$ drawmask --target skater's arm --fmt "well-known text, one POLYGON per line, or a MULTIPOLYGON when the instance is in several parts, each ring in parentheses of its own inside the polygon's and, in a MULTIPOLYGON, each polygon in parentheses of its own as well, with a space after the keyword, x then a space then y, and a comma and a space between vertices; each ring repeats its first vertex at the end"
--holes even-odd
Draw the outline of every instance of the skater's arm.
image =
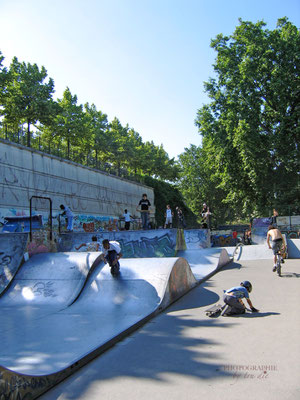
POLYGON ((268 231, 267 236, 267 242, 269 249, 271 249, 270 242, 270 235, 268 231))
POLYGON ((258 312, 259 310, 254 307, 250 299, 251 298, 246 298, 248 305, 249 305, 252 312, 258 312))
POLYGON ((116 258, 112 263, 112 265, 115 265, 123 255, 122 254, 121 252, 117 254, 116 258))
POLYGON ((81 247, 86 246, 86 243, 83 243, 77 247, 74 248, 77 250, 79 250, 81 247))
POLYGON ((253 306, 253 305, 250 299, 251 298, 246 298, 246 300, 247 302, 251 309, 253 306))

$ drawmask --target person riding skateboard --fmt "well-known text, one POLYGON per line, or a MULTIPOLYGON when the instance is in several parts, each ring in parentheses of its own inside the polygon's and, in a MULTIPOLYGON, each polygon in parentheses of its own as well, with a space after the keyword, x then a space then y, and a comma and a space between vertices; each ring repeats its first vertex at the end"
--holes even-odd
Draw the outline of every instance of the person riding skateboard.
POLYGON ((120 271, 120 265, 119 260, 122 256, 121 249, 119 242, 115 241, 109 241, 108 239, 104 239, 102 242, 103 249, 103 253, 101 256, 102 260, 106 263, 108 263, 111 268, 111 273, 114 277, 115 276, 119 275, 120 271))

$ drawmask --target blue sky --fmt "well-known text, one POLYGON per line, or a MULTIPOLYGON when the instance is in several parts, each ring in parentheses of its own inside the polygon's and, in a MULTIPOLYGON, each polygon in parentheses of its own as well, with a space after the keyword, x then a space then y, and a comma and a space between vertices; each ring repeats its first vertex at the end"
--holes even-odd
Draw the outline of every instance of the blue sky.
POLYGON ((78 98, 78 103, 94 103, 98 109, 107 114, 110 122, 116 116, 123 125, 127 124, 138 132, 146 142, 153 140, 156 145, 162 144, 170 157, 175 157, 191 144, 200 145, 201 139, 194 124, 197 111, 201 106, 209 101, 203 89, 203 82, 213 75, 213 65, 216 54, 210 47, 210 40, 220 33, 231 35, 239 23, 238 18, 254 22, 265 20, 268 29, 275 29, 278 18, 287 16, 296 26, 300 27, 300 1, 296 0, 98 0, 0 0, 0 50, 5 58, 4 64, 8 66, 14 55, 22 62, 36 63, 47 68, 48 76, 54 79, 56 92, 53 98, 60 98, 67 85, 78 98))

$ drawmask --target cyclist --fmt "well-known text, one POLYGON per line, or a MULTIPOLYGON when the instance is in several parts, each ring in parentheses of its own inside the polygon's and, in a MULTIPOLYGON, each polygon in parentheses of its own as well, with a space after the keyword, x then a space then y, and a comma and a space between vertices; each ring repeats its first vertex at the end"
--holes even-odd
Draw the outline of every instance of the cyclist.
POLYGON ((223 298, 224 302, 227 306, 223 307, 222 316, 228 316, 233 315, 242 314, 246 312, 246 308, 242 299, 245 298, 247 302, 250 307, 252 312, 259 312, 253 305, 249 297, 249 294, 252 290, 252 284, 248 281, 244 281, 240 283, 240 286, 233 287, 225 291, 223 298))
MULTIPOLYGON (((273 226, 275 225, 269 225, 268 229, 267 238, 267 242, 269 249, 273 250, 274 257, 274 261, 273 272, 275 272, 276 271, 277 253, 281 254, 283 253, 280 253, 281 249, 284 251, 286 247, 285 244, 283 237, 279 229, 275 227, 273 226), (270 238, 272 242, 272 245, 270 245, 270 238)), ((280 255, 281 259, 281 262, 284 263, 284 261, 282 257, 282 255, 280 255)))

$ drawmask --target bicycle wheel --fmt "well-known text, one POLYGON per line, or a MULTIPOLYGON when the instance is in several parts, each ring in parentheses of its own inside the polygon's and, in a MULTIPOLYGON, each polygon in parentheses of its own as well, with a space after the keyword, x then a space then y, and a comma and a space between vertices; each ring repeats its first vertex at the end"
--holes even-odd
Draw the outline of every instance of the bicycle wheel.
POLYGON ((281 266, 280 255, 278 255, 277 258, 277 272, 278 276, 282 277, 281 276, 281 266))

